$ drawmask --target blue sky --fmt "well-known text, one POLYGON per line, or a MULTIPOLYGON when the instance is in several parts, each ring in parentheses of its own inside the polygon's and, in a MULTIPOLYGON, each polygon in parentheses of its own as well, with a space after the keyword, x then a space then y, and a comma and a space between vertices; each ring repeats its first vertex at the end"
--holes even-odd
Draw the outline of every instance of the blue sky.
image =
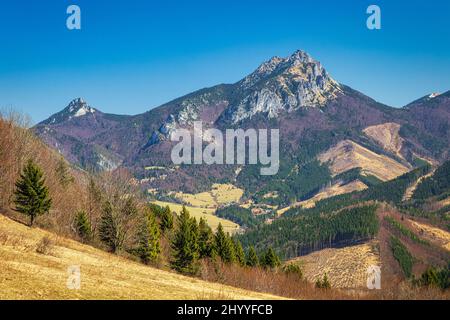
POLYGON ((335 79, 389 105, 401 106, 428 93, 450 91, 450 1, 350 0, 309 1, 206 0, 202 1, 122 0, 113 1, 99 0, 4 0, 0 4, 0 107, 12 107, 30 114, 36 123, 65 107, 74 97, 83 97, 94 107, 108 113, 131 114, 140 113, 194 90, 222 83, 235 83, 273 55, 286 56, 298 49, 304 50, 320 61, 335 79), (66 9, 71 4, 80 5, 82 15, 82 31, 69 31, 66 27, 66 9), (382 30, 371 31, 366 28, 366 9, 371 4, 380 5, 382 12, 382 30))

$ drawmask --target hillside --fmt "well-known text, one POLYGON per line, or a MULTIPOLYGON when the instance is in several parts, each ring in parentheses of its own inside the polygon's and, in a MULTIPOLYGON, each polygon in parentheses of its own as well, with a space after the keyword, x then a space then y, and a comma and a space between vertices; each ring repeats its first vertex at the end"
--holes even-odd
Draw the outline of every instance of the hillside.
POLYGON ((379 229, 371 241, 344 247, 333 247, 319 250, 291 260, 303 268, 305 276, 309 281, 314 282, 326 273, 333 287, 345 289, 355 289, 364 290, 366 286, 368 267, 373 265, 381 267, 382 277, 382 287, 386 290, 393 290, 406 279, 414 278, 419 279, 424 272, 430 267, 445 268, 450 261, 450 233, 439 228, 431 226, 428 222, 403 217, 396 209, 386 205, 381 205, 377 211, 379 222, 379 229), (395 250, 392 246, 392 239, 397 239, 404 250, 405 256, 397 256, 395 250), (408 263, 403 262, 406 256, 412 257, 408 263))
POLYGON ((197 299, 280 299, 272 295, 253 292, 215 283, 211 283, 142 265, 136 262, 110 254, 100 250, 51 233, 37 228, 31 229, 0 215, 0 287, 0 299, 157 299, 161 300, 170 299, 188 300, 197 299), (78 264, 81 268, 81 290, 69 290, 66 286, 68 276, 67 267, 78 264), (35 251, 43 238, 49 238, 52 244, 47 247, 48 251, 43 254, 35 251))

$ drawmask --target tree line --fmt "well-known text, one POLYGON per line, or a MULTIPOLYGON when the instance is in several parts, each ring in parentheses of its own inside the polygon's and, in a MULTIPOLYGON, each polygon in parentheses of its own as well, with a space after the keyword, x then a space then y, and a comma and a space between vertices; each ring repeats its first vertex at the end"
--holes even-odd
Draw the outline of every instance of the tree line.
MULTIPOLYGON (((203 218, 198 221, 189 214, 188 210, 184 206, 179 215, 174 214, 168 206, 164 208, 151 204, 143 204, 124 178, 115 173, 116 180, 107 180, 100 183, 91 178, 87 186, 88 190, 88 201, 87 209, 75 212, 73 222, 73 230, 82 242, 94 244, 98 241, 104 248, 113 253, 125 252, 139 258, 145 264, 157 264, 162 254, 161 241, 167 241, 170 245, 170 267, 180 273, 194 275, 199 272, 200 262, 203 259, 219 260, 227 264, 235 264, 245 267, 261 267, 271 269, 276 269, 281 265, 281 261, 273 249, 269 248, 259 255, 252 246, 245 252, 240 241, 226 233, 220 223, 215 233, 203 218)), ((30 159, 23 170, 16 184, 15 195, 15 209, 29 218, 30 226, 33 226, 37 217, 50 211, 52 202, 42 169, 30 159)), ((61 166, 61 177, 67 178, 68 171, 61 166)))

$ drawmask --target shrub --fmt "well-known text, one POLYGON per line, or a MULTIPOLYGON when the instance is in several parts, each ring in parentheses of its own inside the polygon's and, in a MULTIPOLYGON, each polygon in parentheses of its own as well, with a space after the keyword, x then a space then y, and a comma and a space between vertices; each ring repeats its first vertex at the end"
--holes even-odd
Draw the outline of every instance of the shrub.
POLYGON ((54 246, 53 241, 48 237, 46 236, 41 239, 36 248, 36 252, 40 254, 47 255, 53 254, 52 253, 54 249, 54 246))

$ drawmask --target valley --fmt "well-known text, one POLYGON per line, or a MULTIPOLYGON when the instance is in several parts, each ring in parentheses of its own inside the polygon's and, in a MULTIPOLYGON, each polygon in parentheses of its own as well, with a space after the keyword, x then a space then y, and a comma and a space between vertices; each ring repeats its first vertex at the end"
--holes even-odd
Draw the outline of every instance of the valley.
MULTIPOLYGON (((194 92, 140 114, 123 116, 105 113, 78 97, 59 112, 29 129, 17 116, 0 117, 0 266, 3 270, 0 286, 5 298, 118 299, 195 299, 362 298, 396 298, 427 297, 448 299, 450 250, 450 160, 450 92, 421 98, 402 108, 389 107, 333 79, 321 64, 304 51, 297 51, 285 58, 273 57, 236 83, 219 85, 194 92), (263 165, 188 163, 173 163, 171 157, 175 143, 169 138, 177 129, 192 136, 199 121, 212 131, 279 129, 279 161, 276 175, 261 175, 263 165), (17 212, 17 181, 25 184, 35 183, 44 198, 51 198, 50 209, 42 210, 36 217, 17 212), (78 292, 66 291, 64 280, 67 266, 82 265, 85 287, 78 292), (374 265, 381 267, 383 291, 375 293, 367 290, 367 268, 374 265), (41 183, 26 176, 26 169, 44 177, 41 183)), ((195 138, 199 147, 211 142, 203 133, 195 138)))

